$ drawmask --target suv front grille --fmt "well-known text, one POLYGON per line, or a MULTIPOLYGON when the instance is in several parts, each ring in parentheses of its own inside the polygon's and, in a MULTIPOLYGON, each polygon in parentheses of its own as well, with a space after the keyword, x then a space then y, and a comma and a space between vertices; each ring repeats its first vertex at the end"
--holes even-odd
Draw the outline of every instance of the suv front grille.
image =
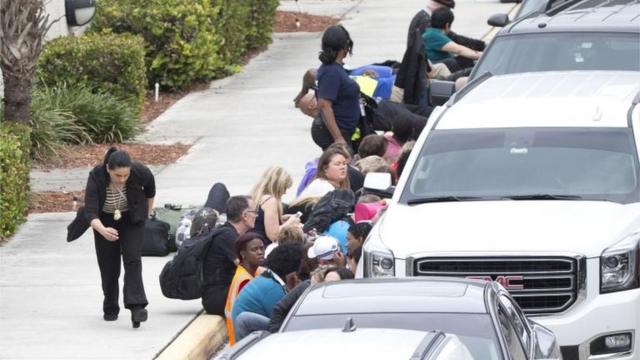
POLYGON ((561 312, 567 309, 576 301, 578 293, 578 261, 572 258, 560 257, 529 258, 525 257, 485 258, 463 257, 465 258, 419 258, 413 261, 412 276, 445 276, 462 277, 497 281, 507 289, 526 314, 544 314, 561 312))

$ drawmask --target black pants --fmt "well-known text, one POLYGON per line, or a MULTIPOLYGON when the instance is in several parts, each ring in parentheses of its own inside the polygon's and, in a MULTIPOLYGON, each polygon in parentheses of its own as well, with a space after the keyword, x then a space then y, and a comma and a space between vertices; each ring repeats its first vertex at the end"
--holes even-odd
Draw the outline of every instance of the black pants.
POLYGON ((208 314, 219 315, 225 318, 225 313, 224 313, 229 287, 229 285, 209 285, 204 288, 202 299, 202 303, 203 307, 208 314))
POLYGON ((124 305, 126 309, 143 308, 148 304, 143 284, 142 277, 141 251, 143 242, 144 230, 144 223, 133 225, 130 220, 128 212, 124 212, 121 219, 116 222, 113 218, 113 214, 102 213, 100 219, 105 227, 115 228, 118 232, 119 240, 111 242, 94 230, 96 254, 101 275, 103 293, 104 295, 103 308, 104 314, 118 314, 120 309, 118 301, 119 293, 119 279, 121 267, 121 255, 123 260, 125 273, 123 290, 124 296, 124 305))
MULTIPOLYGON (((333 137, 325 125, 323 120, 318 115, 313 121, 311 129, 311 135, 313 140, 323 151, 327 149, 335 141, 333 137)), ((341 130, 340 131, 348 146, 351 147, 351 138, 354 133, 341 130)))
POLYGON ((474 60, 460 56, 456 56, 455 58, 449 58, 442 61, 452 73, 453 73, 470 68, 472 68, 475 64, 474 60))

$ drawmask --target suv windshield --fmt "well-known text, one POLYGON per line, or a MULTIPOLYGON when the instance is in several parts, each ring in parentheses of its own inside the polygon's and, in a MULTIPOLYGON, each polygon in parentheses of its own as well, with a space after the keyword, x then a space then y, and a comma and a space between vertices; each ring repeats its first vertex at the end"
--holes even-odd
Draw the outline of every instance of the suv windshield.
POLYGON ((483 55, 472 76, 472 79, 486 72, 490 72, 495 75, 529 72, 573 70, 603 70, 640 71, 640 34, 624 33, 553 33, 510 35, 495 38, 493 43, 483 55))
POLYGON ((462 313, 458 314, 440 313, 357 313, 355 314, 340 314, 293 316, 285 325, 284 332, 296 331, 312 329, 343 328, 348 318, 352 318, 354 325, 358 328, 390 328, 429 331, 437 330, 456 335, 473 356, 474 359, 493 360, 498 360, 502 359, 498 345, 498 341, 489 314, 468 314, 462 313))
POLYGON ((495 129, 434 130, 429 136, 416 161, 402 195, 401 202, 412 204, 433 201, 448 201, 513 199, 518 200, 538 199, 542 200, 567 199, 604 200, 625 203, 638 201, 638 164, 632 132, 627 128, 503 128, 495 129))

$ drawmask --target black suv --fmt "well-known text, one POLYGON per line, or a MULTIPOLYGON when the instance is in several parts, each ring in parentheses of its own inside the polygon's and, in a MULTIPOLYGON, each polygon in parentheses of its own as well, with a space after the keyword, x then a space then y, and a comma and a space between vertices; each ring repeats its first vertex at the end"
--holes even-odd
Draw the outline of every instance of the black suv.
POLYGON ((640 71, 640 0, 585 0, 578 2, 573 2, 545 13, 532 13, 508 25, 498 33, 475 67, 471 75, 472 80, 487 71, 495 75, 527 72, 563 70, 615 70, 640 71))

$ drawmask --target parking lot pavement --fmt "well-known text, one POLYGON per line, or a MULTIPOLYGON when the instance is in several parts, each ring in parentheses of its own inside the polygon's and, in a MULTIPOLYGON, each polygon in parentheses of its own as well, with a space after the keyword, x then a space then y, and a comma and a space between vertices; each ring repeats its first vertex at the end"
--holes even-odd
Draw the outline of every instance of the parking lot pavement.
MULTIPOLYGON (((72 219, 73 213, 32 215, 11 241, 0 249, 0 359, 152 359, 201 309, 199 301, 177 301, 164 298, 159 290, 158 273, 169 258, 143 258, 143 274, 149 302, 149 320, 136 330, 131 329, 128 312, 123 310, 117 323, 105 323, 101 318, 101 295, 99 275, 90 232, 69 245, 65 242, 66 226, 72 219)), ((195 144, 188 154, 175 164, 160 170, 157 176, 158 193, 157 204, 168 202, 201 204, 214 180, 226 182, 233 194, 246 193, 267 166, 277 164, 285 167, 294 177, 294 182, 301 178, 305 162, 320 154, 309 137, 310 120, 293 107, 292 100, 300 85, 302 72, 318 64, 320 33, 275 34, 273 43, 268 50, 255 58, 238 75, 213 83, 208 90, 186 96, 151 124, 149 132, 139 139, 151 142, 168 142, 181 141, 195 144)), ((340 15, 351 8, 343 23, 351 32, 355 42, 354 56, 348 62, 353 66, 402 57, 409 20, 424 4, 423 0, 393 0, 335 1, 301 1, 306 11, 340 15)), ((461 0, 456 7, 454 29, 463 34, 480 37, 486 30, 485 19, 494 12, 505 12, 510 6, 493 2, 461 0)))

